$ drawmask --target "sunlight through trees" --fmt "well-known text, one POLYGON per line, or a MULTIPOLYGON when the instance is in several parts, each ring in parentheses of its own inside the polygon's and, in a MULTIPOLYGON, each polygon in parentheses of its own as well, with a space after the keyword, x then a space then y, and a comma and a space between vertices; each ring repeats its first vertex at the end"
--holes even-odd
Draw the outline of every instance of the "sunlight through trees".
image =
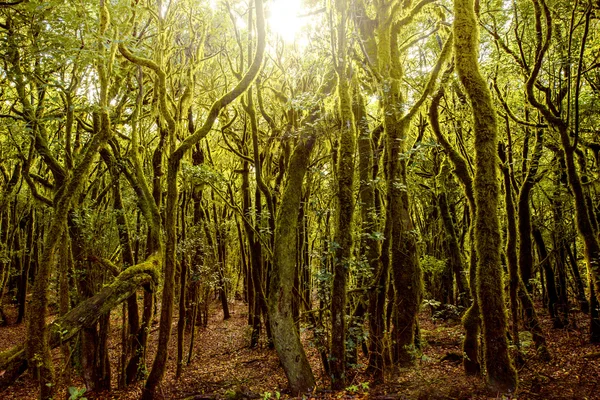
MULTIPOLYGON (((195 385, 189 377, 211 353, 203 335, 223 329, 216 343, 232 346, 235 328, 249 354, 277 356, 288 388, 262 387, 259 397, 369 395, 394 385, 400 397, 405 379, 411 379, 423 398, 460 389, 436 382, 465 375, 482 379, 460 381, 482 396, 513 396, 520 391, 548 398, 539 376, 532 378, 526 363, 545 371, 573 350, 563 343, 567 332, 585 332, 586 342, 600 343, 600 184, 600 37, 600 5, 589 0, 99 0, 0 1, 0 253, 0 337, 0 390, 42 399, 137 393, 142 399, 175 398, 178 385, 195 385), (463 367, 463 373, 438 371, 430 389, 413 378, 448 359, 463 367), (441 355, 440 332, 447 328, 453 331, 453 349, 441 355)), ((596 364, 593 352, 567 385, 576 397, 589 397, 586 373, 596 364)), ((214 398, 246 396, 246 385, 220 392, 189 391, 214 398)), ((237 363, 240 368, 263 358, 237 363)))

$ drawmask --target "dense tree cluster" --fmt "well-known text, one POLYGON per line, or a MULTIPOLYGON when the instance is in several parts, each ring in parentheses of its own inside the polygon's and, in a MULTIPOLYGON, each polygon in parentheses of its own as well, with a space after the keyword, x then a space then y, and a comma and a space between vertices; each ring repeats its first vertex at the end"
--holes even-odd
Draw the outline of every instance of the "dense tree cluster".
POLYGON ((290 41, 273 30, 273 0, 75 0, 25 0, 0 3, 0 324, 8 323, 3 308, 13 304, 19 309, 16 323, 27 323, 27 341, 0 354, 0 387, 5 388, 29 367, 39 382, 41 400, 54 397, 56 377, 50 349, 61 346, 65 361, 79 367, 88 390, 109 390, 115 373, 120 387, 145 379, 144 399, 155 399, 166 368, 170 340, 177 340, 177 377, 190 361, 197 328, 207 323, 208 303, 218 298, 226 320, 233 298, 248 304, 249 346, 267 345, 276 349, 294 394, 309 392, 316 381, 299 335, 303 330, 316 346, 334 389, 341 389, 362 351, 374 380, 381 383, 396 366, 409 366, 420 357, 421 337, 417 316, 422 306, 463 316, 465 373, 484 376, 491 390, 504 393, 518 390, 515 363, 520 357, 519 331, 530 330, 540 359, 551 359, 538 318, 540 298, 556 329, 570 326, 570 309, 575 305, 590 315, 590 341, 600 341, 600 205, 598 193, 600 166, 600 4, 591 0, 304 0, 303 29, 290 41), (108 361, 110 310, 120 312, 123 350, 117 370, 108 361), (153 319, 159 320, 157 353, 145 354, 153 319))

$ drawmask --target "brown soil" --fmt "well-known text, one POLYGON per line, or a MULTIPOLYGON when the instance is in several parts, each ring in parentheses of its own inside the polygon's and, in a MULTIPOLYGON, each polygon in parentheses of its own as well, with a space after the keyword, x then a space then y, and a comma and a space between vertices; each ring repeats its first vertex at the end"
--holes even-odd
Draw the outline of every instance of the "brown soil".
MULTIPOLYGON (((175 380, 176 329, 174 325, 168 369, 160 390, 164 399, 245 399, 286 398, 286 379, 274 350, 269 350, 263 342, 257 349, 248 349, 249 335, 245 306, 238 302, 231 304, 232 318, 224 322, 220 311, 213 309, 208 328, 198 328, 192 362, 186 366, 180 380, 175 380)), ((426 312, 421 317, 421 330, 423 338, 423 355, 412 368, 392 371, 386 379, 386 384, 374 386, 363 372, 364 367, 358 367, 344 392, 331 392, 327 390, 328 380, 321 367, 317 352, 305 332, 305 344, 318 381, 317 391, 309 397, 327 398, 422 399, 473 399, 504 398, 487 392, 481 378, 464 376, 459 358, 463 334, 460 324, 443 322, 434 323, 426 312), (450 359, 441 361, 448 354, 450 359)), ((600 399, 600 346, 587 343, 588 316, 576 312, 571 316, 577 327, 569 330, 551 329, 550 321, 542 316, 549 349, 553 357, 550 363, 540 362, 531 348, 525 348, 524 364, 519 367, 519 392, 509 398, 528 399, 600 399)), ((9 388, 0 394, 1 399, 37 399, 37 388, 31 375, 28 371, 9 388)), ((116 374, 120 350, 120 318, 117 311, 113 311, 110 348, 113 371, 113 387, 117 387, 116 374)), ((80 378, 72 376, 68 385, 61 353, 58 349, 54 351, 56 372, 61 378, 59 382, 59 399, 67 398, 67 386, 84 387, 80 378)), ((122 390, 99 393, 85 393, 86 399, 138 399, 143 385, 139 383, 122 390)), ((25 334, 25 325, 0 327, 0 351, 21 342, 25 334)), ((154 325, 148 362, 150 366, 158 337, 154 325)), ((14 319, 14 310, 7 309, 7 314, 14 319)))

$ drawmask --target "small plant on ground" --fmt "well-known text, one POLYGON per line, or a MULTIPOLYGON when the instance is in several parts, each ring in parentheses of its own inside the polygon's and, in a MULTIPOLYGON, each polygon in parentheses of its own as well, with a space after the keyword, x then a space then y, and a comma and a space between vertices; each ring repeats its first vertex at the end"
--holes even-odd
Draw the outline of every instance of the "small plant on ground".
POLYGON ((68 392, 70 396, 67 400, 87 400, 87 398, 83 396, 86 392, 86 388, 78 388, 72 386, 68 388, 68 392))

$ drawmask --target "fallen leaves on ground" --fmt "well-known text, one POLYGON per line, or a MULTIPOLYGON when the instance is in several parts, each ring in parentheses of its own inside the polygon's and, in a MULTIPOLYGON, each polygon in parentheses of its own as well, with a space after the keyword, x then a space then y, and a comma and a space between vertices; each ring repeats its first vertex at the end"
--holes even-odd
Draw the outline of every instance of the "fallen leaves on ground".
MULTIPOLYGON (((242 302, 231 303, 232 317, 223 321, 221 312, 213 305, 207 328, 197 328, 193 359, 185 367, 179 380, 175 379, 176 329, 173 329, 166 375, 159 391, 161 398, 174 400, 243 399, 266 399, 289 398, 286 389, 287 381, 274 350, 268 348, 264 339, 256 349, 249 348, 250 329, 247 325, 247 308, 242 302)), ((340 399, 485 399, 502 397, 487 391, 481 378, 464 376, 460 360, 463 331, 458 322, 433 322, 426 312, 420 319, 423 353, 412 368, 391 369, 384 384, 374 385, 364 371, 364 364, 352 373, 352 378, 345 391, 335 392, 327 390, 328 381, 321 367, 318 353, 311 344, 308 330, 302 335, 318 384, 315 392, 307 394, 305 398, 340 399)), ((589 325, 586 315, 576 312, 571 315, 572 329, 552 329, 550 319, 542 314, 542 321, 552 359, 548 364, 540 361, 531 347, 525 348, 524 363, 519 366, 519 392, 512 398, 527 399, 600 399, 600 358, 592 356, 600 350, 597 345, 589 344, 587 330, 589 325)), ((36 385, 29 370, 9 388, 0 394, 1 399, 37 399, 36 385)), ((69 378, 60 348, 53 352, 58 381, 59 398, 65 398, 69 386, 84 387, 83 381, 72 372, 69 378)), ((113 311, 111 321, 110 347, 113 387, 117 386, 117 368, 121 351, 120 312, 113 311)), ((142 389, 142 382, 123 389, 114 389, 110 392, 84 393, 88 399, 139 399, 142 389)), ((25 324, 0 327, 0 351, 20 343, 25 334, 25 324)), ((155 322, 148 353, 149 368, 156 350, 157 326, 155 322)), ((186 355, 190 336, 188 332, 186 336, 186 355)))

